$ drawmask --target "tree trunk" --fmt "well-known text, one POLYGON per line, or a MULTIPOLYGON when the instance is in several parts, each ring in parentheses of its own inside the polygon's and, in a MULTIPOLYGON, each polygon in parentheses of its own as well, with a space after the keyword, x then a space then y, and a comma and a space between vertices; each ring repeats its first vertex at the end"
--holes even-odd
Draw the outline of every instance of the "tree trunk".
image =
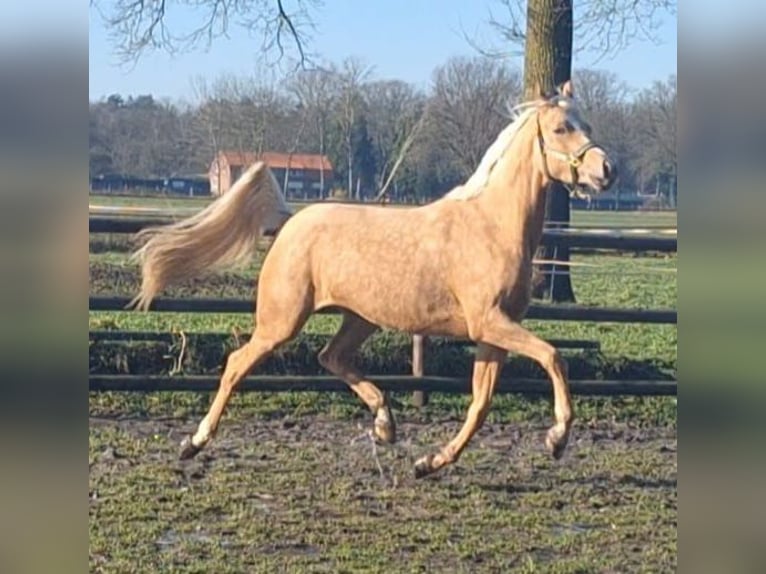
MULTIPOLYGON (((324 201, 325 197, 325 190, 324 171, 323 164, 320 163, 320 168, 319 172, 320 178, 320 182, 319 199, 324 201)), ((322 126, 320 124, 319 129, 319 150, 320 156, 324 157, 325 153, 324 146, 324 131, 322 126)))
MULTIPOLYGON (((540 90, 551 94, 556 87, 571 78, 573 33, 572 0, 528 0, 524 72, 525 99, 538 98, 540 90)), ((537 267, 534 279, 533 296, 539 299, 550 299, 556 302, 575 302, 575 297, 572 288, 568 265, 560 266, 544 264, 537 267)), ((545 216, 546 226, 551 229, 569 227, 570 217, 570 199, 567 189, 559 183, 552 183, 547 190, 545 216)), ((568 247, 539 247, 535 258, 565 262, 570 260, 568 247)))
POLYGON ((353 186, 353 164, 352 145, 350 135, 349 135, 346 142, 347 150, 347 162, 348 171, 347 173, 348 197, 349 201, 354 199, 353 186))

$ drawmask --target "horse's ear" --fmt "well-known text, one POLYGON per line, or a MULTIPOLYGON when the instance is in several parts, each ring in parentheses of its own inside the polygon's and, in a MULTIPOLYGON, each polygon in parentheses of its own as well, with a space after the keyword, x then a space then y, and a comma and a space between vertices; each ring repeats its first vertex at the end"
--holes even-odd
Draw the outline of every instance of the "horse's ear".
POLYGON ((574 94, 573 85, 571 80, 567 80, 558 87, 558 93, 567 98, 573 98, 574 94))

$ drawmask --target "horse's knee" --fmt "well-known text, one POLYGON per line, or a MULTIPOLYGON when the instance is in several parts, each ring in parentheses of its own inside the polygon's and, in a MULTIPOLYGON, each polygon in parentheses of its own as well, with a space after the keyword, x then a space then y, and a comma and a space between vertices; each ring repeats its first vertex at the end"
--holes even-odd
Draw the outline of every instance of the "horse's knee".
POLYGON ((547 372, 555 372, 565 376, 567 375, 568 367, 567 362, 556 348, 552 346, 548 346, 545 351, 540 361, 542 365, 547 372))

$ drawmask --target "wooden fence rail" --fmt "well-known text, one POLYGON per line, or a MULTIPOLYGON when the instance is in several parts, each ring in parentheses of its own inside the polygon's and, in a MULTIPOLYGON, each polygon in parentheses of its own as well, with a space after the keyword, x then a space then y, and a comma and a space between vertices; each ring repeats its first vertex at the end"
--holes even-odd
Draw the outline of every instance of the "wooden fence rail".
MULTIPOLYGON (((147 331, 125 331, 104 329, 89 331, 89 341, 149 341, 171 343, 180 338, 180 333, 147 331)), ((546 342, 559 349, 600 350, 601 346, 599 341, 580 339, 565 339, 547 338, 546 342)), ((225 338, 233 337, 233 333, 209 332, 192 332, 184 334, 191 337, 208 338, 212 337, 225 338)), ((459 348, 476 345, 472 341, 460 339, 451 340, 449 345, 459 348)), ((251 333, 247 332, 238 333, 239 339, 246 340, 250 338, 251 333)))
MULTIPOLYGON (((526 319, 567 321, 668 324, 677 324, 677 311, 670 309, 661 310, 589 307, 575 305, 531 304, 526 319)), ((182 298, 159 298, 153 300, 150 310, 158 312, 212 313, 254 313, 256 301, 244 299, 182 298)), ((93 295, 89 297, 89 311, 124 311, 132 298, 124 296, 114 296, 93 295)), ((329 308, 318 312, 324 314, 336 314, 337 310, 329 308)))
MULTIPOLYGON (((544 245, 597 250, 677 252, 677 238, 674 230, 649 230, 582 229, 573 228, 565 230, 545 230, 542 239, 544 245)), ((566 321, 667 324, 677 324, 677 311, 672 309, 659 310, 591 307, 574 305, 532 304, 527 314, 528 319, 566 321)), ((470 381, 463 378, 426 376, 423 371, 424 337, 415 334, 413 338, 412 376, 371 376, 384 391, 412 392, 415 405, 426 405, 428 392, 451 393, 470 393, 470 381)), ((215 376, 178 376, 108 375, 93 374, 88 378, 91 391, 209 391, 218 388, 219 378, 215 376)), ((646 395, 675 396, 677 392, 676 380, 651 381, 639 380, 631 381, 571 380, 570 386, 572 394, 609 396, 628 395, 639 396, 646 395)), ((342 381, 329 376, 252 376, 244 380, 240 389, 247 391, 279 392, 296 391, 344 391, 348 388, 342 381)), ((254 313, 256 301, 240 299, 189 299, 160 297, 154 300, 150 310, 158 312, 217 313, 254 313)), ((170 223, 173 219, 166 217, 91 216, 89 220, 89 233, 133 234, 145 227, 170 223)), ((500 379, 497 392, 550 396, 551 388, 549 381, 530 379, 500 379)), ((174 335, 166 333, 91 331, 90 340, 167 340, 174 335)), ((89 311, 123 311, 130 301, 130 297, 89 295, 89 311)), ((550 342, 560 348, 600 348, 599 342, 567 340, 550 342)), ((337 313, 335 309, 326 309, 321 313, 337 313)))
MULTIPOLYGON (((676 235, 664 236, 654 235, 651 229, 647 235, 638 234, 626 231, 572 228, 568 229, 545 230, 541 239, 543 245, 587 249, 630 251, 640 252, 645 251, 651 251, 668 253, 677 252, 677 239, 676 235)), ((172 223, 173 219, 156 217, 131 218, 125 217, 90 217, 89 218, 89 233, 131 234, 135 233, 146 227, 172 223)))

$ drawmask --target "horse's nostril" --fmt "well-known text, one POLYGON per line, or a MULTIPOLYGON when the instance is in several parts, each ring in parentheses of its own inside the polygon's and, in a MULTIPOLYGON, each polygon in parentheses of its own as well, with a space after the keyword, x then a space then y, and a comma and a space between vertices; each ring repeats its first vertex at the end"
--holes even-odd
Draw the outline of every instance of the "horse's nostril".
POLYGON ((611 167, 608 161, 604 161, 603 170, 604 174, 604 178, 608 180, 611 179, 611 167))

